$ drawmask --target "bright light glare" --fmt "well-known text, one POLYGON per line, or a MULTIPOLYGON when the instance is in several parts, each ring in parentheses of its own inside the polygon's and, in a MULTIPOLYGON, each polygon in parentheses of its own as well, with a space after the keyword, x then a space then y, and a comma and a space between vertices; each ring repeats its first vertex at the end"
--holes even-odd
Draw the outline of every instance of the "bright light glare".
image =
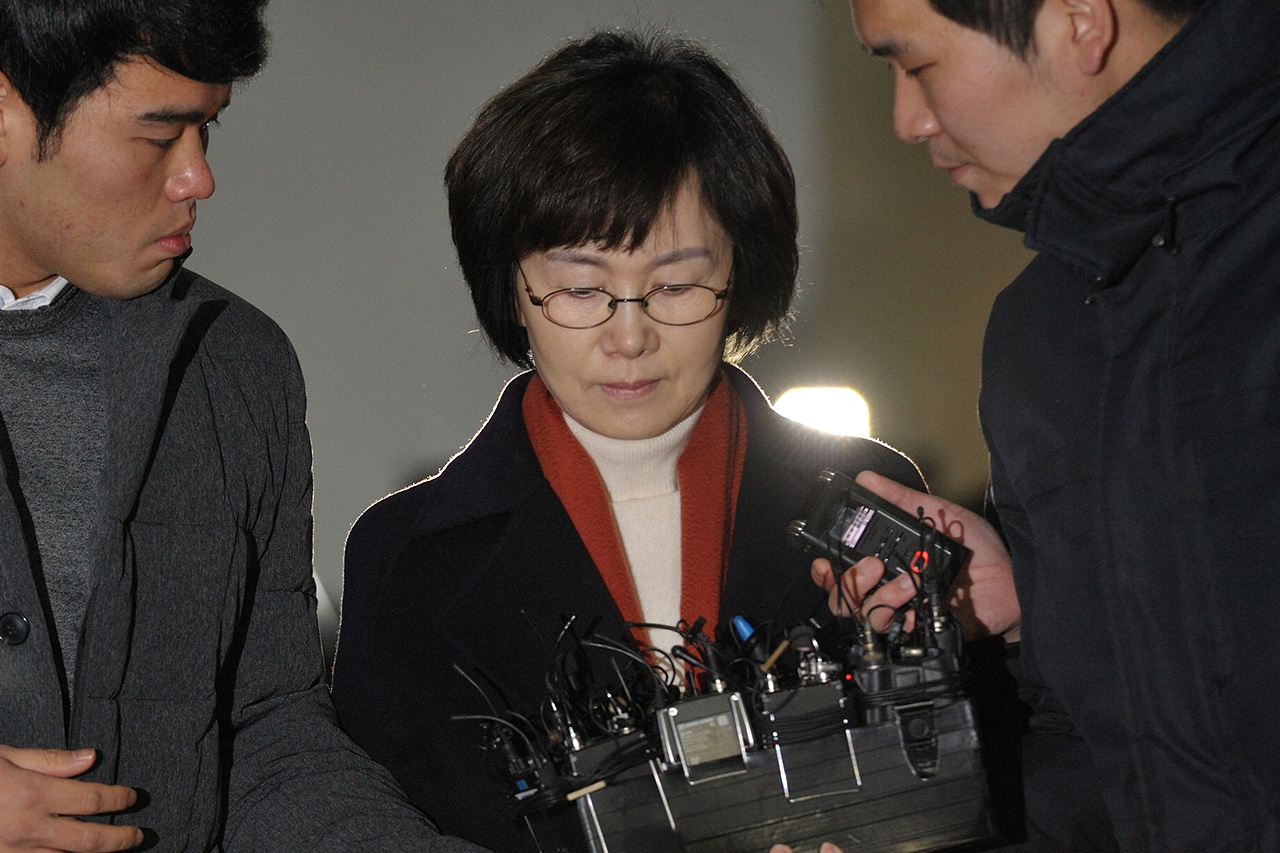
POLYGON ((831 434, 870 437, 869 409, 865 400, 854 389, 833 387, 792 388, 779 397, 773 408, 783 416, 831 434))

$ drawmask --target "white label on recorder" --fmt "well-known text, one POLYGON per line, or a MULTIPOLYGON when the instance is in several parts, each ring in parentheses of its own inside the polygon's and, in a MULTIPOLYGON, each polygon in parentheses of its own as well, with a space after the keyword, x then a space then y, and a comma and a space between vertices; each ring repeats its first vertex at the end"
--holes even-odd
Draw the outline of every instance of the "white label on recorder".
POLYGON ((874 516, 874 510, 867 506, 862 506, 855 512, 851 522, 842 535, 841 543, 851 548, 856 548, 857 544, 874 516))

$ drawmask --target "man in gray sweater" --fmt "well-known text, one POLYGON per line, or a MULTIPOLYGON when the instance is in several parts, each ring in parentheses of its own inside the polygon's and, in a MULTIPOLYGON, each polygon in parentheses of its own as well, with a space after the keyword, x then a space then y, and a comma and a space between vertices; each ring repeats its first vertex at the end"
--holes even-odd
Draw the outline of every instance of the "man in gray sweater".
POLYGON ((256 74, 265 59, 264 0, 0 0, 0 630, 0 850, 108 851, 145 846, 168 850, 477 850, 440 835, 405 799, 391 777, 350 743, 335 722, 323 680, 310 561, 311 462, 301 378, 292 348, 276 325, 236 296, 184 269, 196 207, 215 187, 205 155, 210 127, 229 100, 232 84, 256 74))

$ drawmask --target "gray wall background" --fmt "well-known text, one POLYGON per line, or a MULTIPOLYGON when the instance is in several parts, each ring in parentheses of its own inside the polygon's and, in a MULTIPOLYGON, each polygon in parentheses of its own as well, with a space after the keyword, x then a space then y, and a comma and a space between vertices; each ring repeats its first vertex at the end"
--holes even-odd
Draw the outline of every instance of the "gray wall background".
POLYGON ((792 159, 800 188, 803 289, 790 345, 771 344, 743 364, 772 398, 794 384, 849 384, 869 399, 873 434, 916 458, 936 492, 967 501, 985 484, 986 459, 976 416, 980 340, 991 298, 1029 259, 1016 234, 979 223, 969 213, 967 196, 930 168, 925 150, 901 145, 891 134, 891 72, 860 50, 845 3, 834 0, 397 0, 271 0, 273 55, 262 77, 236 93, 211 143, 218 195, 201 205, 192 267, 253 301, 279 322, 297 346, 308 384, 315 463, 315 572, 336 603, 341 587, 341 552, 348 529, 362 510, 380 497, 438 469, 478 429, 512 370, 495 362, 478 333, 450 242, 441 175, 449 152, 485 99, 571 36, 614 26, 660 27, 700 39, 729 66, 757 102, 792 159))

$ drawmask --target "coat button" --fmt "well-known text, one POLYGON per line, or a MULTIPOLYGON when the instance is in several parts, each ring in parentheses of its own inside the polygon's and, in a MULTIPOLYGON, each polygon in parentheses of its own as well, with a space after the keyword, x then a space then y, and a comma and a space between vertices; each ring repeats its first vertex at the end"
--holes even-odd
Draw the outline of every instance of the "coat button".
POLYGON ((0 638, 5 643, 12 646, 20 645, 26 641, 30 633, 29 621, 20 613, 10 612, 0 616, 0 638))

